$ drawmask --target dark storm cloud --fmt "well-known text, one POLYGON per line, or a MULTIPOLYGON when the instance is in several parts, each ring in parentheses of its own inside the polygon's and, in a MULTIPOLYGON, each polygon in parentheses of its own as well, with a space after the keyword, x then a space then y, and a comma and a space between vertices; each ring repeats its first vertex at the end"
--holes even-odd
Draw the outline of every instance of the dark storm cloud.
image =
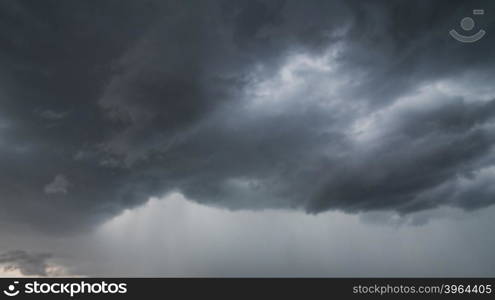
MULTIPOLYGON (((82 229, 150 199, 177 189, 197 202, 236 209, 261 209, 269 207, 290 207, 315 212, 331 209, 354 211, 389 209, 405 213, 449 204, 469 209, 492 205, 493 126, 494 108, 492 42, 488 37, 473 45, 458 44, 446 34, 472 8, 492 9, 490 2, 413 1, 193 1, 1 1, 0 6, 1 71, 0 76, 0 190, 2 194, 0 218, 12 224, 23 223, 54 231, 82 229), (454 91, 462 79, 474 82, 463 91, 454 91)), ((482 19, 478 23, 489 32, 495 27, 482 19)))
POLYGON ((3 269, 8 271, 17 270, 23 275, 28 276, 47 276, 47 269, 48 267, 47 260, 51 258, 51 254, 39 253, 30 253, 20 250, 7 251, 9 252, 0 253, 0 267, 3 267, 3 269))

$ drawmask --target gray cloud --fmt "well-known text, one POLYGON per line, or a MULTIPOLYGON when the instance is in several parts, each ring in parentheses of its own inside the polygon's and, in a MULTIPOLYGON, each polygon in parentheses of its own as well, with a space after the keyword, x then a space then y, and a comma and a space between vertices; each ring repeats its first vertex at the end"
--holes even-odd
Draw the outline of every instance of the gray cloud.
POLYGON ((50 110, 45 110, 41 112, 40 111, 40 116, 43 118, 50 120, 59 120, 64 118, 67 116, 68 112, 58 112, 50 110))
POLYGON ((431 277, 460 276, 494 276, 493 248, 495 237, 489 233, 493 227, 495 207, 469 212, 456 208, 445 207, 413 213, 403 217, 392 211, 385 212, 379 211, 360 214, 348 214, 336 211, 328 211, 314 216, 293 210, 233 211, 201 205, 189 201, 179 194, 173 194, 161 199, 153 199, 141 207, 127 211, 101 226, 90 236, 85 238, 77 237, 63 238, 64 242, 51 240, 43 247, 68 252, 73 259, 57 261, 75 274, 94 276, 234 276, 269 276, 309 277, 322 276, 366 277, 373 276, 431 277))
MULTIPOLYGON (((125 209, 140 205, 151 197, 177 190, 197 202, 234 209, 294 208, 314 213, 335 209, 349 212, 391 210, 404 214, 445 205, 475 210, 493 204, 493 126, 495 90, 490 90, 494 77, 492 55, 495 45, 489 38, 469 47, 455 42, 446 34, 474 4, 489 10, 492 2, 418 1, 411 3, 349 1, 214 1, 189 4, 179 1, 58 1, 41 4, 27 1, 1 1, 0 38, 4 41, 1 55, 0 189, 2 194, 0 218, 11 224, 28 224, 50 231, 86 230, 125 209)), ((489 32, 495 26, 481 19, 478 24, 489 32)))
POLYGON ((70 182, 67 179, 63 174, 58 174, 60 175, 56 175, 52 182, 51 182, 44 187, 44 192, 47 194, 67 194, 70 186, 70 182))
POLYGON ((29 253, 25 251, 20 250, 7 251, 9 252, 0 253, 0 264, 4 269, 9 271, 14 270, 18 270, 22 275, 31 276, 46 276, 48 275, 47 271, 48 267, 47 260, 51 258, 51 254, 39 253, 29 253))

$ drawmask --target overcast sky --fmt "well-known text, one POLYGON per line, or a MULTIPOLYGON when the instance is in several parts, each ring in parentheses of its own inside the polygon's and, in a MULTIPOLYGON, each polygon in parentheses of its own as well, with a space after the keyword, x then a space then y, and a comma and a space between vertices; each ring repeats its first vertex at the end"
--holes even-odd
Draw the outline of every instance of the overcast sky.
POLYGON ((495 81, 493 1, 301 1, 293 0, 143 1, 16 1, 0 1, 0 275, 227 276, 495 276, 493 225, 495 194, 495 81), (488 34, 478 42, 464 45, 447 34, 452 29, 463 32, 458 22, 464 17, 473 17, 476 23, 473 32, 484 29, 488 34), (485 15, 473 15, 473 9, 485 9, 485 15))

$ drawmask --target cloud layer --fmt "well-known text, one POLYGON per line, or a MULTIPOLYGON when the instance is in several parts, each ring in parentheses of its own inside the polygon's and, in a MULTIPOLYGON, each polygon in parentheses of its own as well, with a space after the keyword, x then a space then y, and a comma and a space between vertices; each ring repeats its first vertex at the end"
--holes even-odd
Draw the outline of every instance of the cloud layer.
POLYGON ((395 212, 371 212, 360 214, 348 214, 337 211, 329 211, 314 215, 286 209, 268 209, 261 211, 238 210, 234 211, 197 204, 186 199, 181 194, 174 193, 160 199, 154 198, 138 208, 128 210, 99 226, 91 234, 66 237, 41 236, 32 231, 33 236, 24 235, 7 238, 3 236, 2 241, 14 247, 29 248, 37 253, 44 252, 54 253, 50 266, 63 266, 64 275, 108 276, 236 276, 278 276, 301 277, 334 276, 345 277, 393 276, 408 277, 493 276, 495 271, 493 256, 495 237, 491 232, 494 225, 495 206, 486 209, 468 212, 457 208, 443 208, 413 213, 401 217, 395 212))
MULTIPOLYGON (((475 4, 487 10, 494 7, 492 2, 418 1, 411 3, 384 1, 287 1, 213 1, 186 4, 182 1, 56 1, 39 4, 27 1, 1 1, 0 38, 4 41, 0 59, 0 166, 1 220, 10 225, 27 224, 40 230, 69 232, 90 228, 127 208, 138 206, 153 197, 177 190, 196 202, 233 209, 291 208, 317 213, 329 210, 358 211, 392 210, 404 214, 446 205, 471 210, 493 205, 495 88, 494 81, 493 40, 486 38, 470 46, 453 41, 447 33, 475 4)), ((489 33, 495 26, 482 18, 476 23, 489 33)))

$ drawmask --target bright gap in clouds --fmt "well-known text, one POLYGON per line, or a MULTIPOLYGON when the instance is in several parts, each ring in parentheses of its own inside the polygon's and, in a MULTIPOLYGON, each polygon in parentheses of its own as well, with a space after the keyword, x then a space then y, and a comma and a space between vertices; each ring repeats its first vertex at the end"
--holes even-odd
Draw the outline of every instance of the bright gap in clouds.
POLYGON ((493 276, 495 268, 491 259, 495 238, 489 231, 495 223, 492 217, 495 211, 493 207, 487 210, 470 213, 444 208, 403 217, 386 213, 370 213, 363 215, 351 215, 339 212, 328 212, 316 215, 310 215, 299 212, 278 210, 252 211, 231 211, 199 205, 184 198, 181 194, 175 193, 161 199, 152 198, 146 205, 126 212, 103 225, 92 238, 92 263, 87 263, 77 271, 92 275, 167 276, 493 276))

